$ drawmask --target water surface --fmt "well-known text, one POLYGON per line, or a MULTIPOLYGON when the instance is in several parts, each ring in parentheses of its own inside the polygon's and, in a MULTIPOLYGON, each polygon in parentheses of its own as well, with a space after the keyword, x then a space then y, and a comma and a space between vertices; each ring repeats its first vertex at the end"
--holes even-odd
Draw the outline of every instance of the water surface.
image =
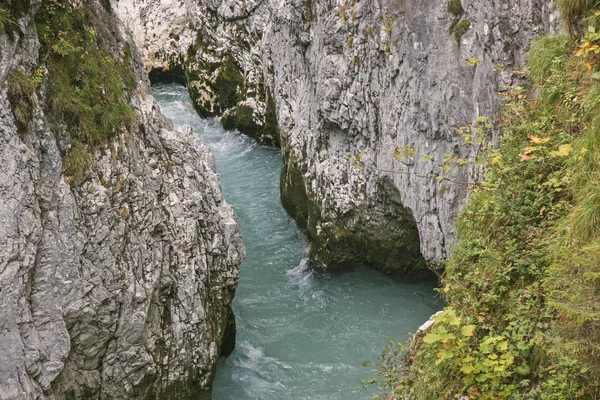
POLYGON ((235 353, 220 362, 212 394, 215 400, 284 400, 297 399, 348 400, 369 398, 369 392, 360 389, 360 380, 373 377, 371 369, 362 366, 363 361, 376 359, 390 337, 403 341, 436 311, 440 308, 433 291, 433 285, 400 283, 367 268, 357 268, 341 274, 323 274, 312 271, 305 256, 306 238, 283 210, 279 196, 280 153, 277 149, 262 147, 246 136, 224 130, 213 120, 202 119, 195 113, 186 89, 176 85, 160 85, 152 89, 164 114, 173 120, 175 125, 188 124, 201 136, 214 153, 226 200, 236 208, 248 256, 241 265, 240 280, 233 306, 237 321, 237 340, 235 353))

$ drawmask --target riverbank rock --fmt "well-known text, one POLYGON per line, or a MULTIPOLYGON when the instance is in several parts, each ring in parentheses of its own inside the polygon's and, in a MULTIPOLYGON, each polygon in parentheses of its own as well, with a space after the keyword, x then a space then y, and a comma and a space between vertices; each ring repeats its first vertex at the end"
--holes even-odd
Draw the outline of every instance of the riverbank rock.
POLYGON ((263 38, 265 82, 274 93, 285 165, 282 174, 282 197, 287 209, 309 229, 312 256, 334 265, 359 246, 351 258, 355 262, 364 262, 384 270, 416 275, 426 266, 437 271, 456 239, 454 222, 474 182, 478 181, 482 172, 477 160, 483 155, 481 142, 496 142, 499 133, 489 128, 489 121, 498 115, 501 102, 499 92, 510 93, 509 87, 520 85, 519 70, 534 37, 557 28, 556 16, 549 1, 404 1, 388 2, 375 0, 302 2, 290 0, 273 7, 263 38), (471 139, 456 132, 462 126, 471 127, 471 139))
POLYGON ((222 118, 223 126, 227 129, 234 129, 253 137, 262 144, 279 146, 279 136, 272 94, 265 87, 262 71, 262 35, 269 13, 267 2, 251 0, 199 1, 142 0, 120 0, 115 7, 126 26, 132 31, 134 39, 139 48, 147 70, 155 81, 178 81, 187 85, 196 109, 201 116, 222 118))
POLYGON ((95 398, 126 399, 188 399, 208 398, 223 339, 232 336, 231 303, 238 280, 238 266, 245 254, 234 210, 224 201, 212 155, 190 128, 174 129, 153 100, 147 78, 132 42, 108 3, 92 1, 73 6, 66 2, 48 3, 37 0, 19 11, 15 1, 9 15, 14 20, 0 35, 0 233, 0 389, 0 399, 72 399, 95 398), (92 63, 113 67, 99 89, 103 96, 82 101, 81 93, 87 93, 86 81, 70 81, 56 98, 61 71, 54 68, 81 50, 83 56, 72 66, 88 77, 92 63), (124 118, 112 126, 110 116, 88 120, 84 112, 103 114, 93 107, 120 87, 128 87, 116 113, 124 118), (99 142, 83 133, 107 125, 99 142), (44 23, 57 20, 74 22, 61 24, 55 32, 44 23), (43 49, 49 40, 56 40, 51 50, 43 49), (136 69, 131 83, 128 78, 130 69, 136 69), (111 87, 112 79, 123 79, 111 87), (84 14, 83 20, 71 19, 84 14), (86 52, 79 46, 90 46, 86 52))

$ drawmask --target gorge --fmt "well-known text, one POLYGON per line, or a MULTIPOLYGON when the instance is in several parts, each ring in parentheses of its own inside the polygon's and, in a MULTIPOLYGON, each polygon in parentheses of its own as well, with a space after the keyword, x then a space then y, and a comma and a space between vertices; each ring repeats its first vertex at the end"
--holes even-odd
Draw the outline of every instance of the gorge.
POLYGON ((210 398, 215 378, 214 398, 361 398, 345 379, 360 379, 355 357, 378 354, 385 336, 411 341, 407 350, 390 343, 378 363, 380 395, 400 399, 596 399, 600 394, 598 266, 600 200, 595 182, 600 178, 597 143, 600 109, 600 4, 594 0, 142 0, 98 1, 0 0, 0 129, 2 136, 0 231, 5 238, 0 247, 0 353, 10 362, 0 365, 0 398, 210 398), (428 283, 437 277, 446 306, 414 337, 409 336, 438 309, 428 283), (228 201, 238 210, 249 259, 238 269, 246 253, 236 215, 228 201), (328 377, 344 390, 330 392, 324 387, 328 377), (157 105, 149 81, 156 85, 157 105))
POLYGON ((160 84, 152 89, 162 110, 176 124, 188 124, 201 135, 214 154, 225 197, 236 209, 247 251, 246 259, 240 266, 240 279, 233 305, 237 326, 236 349, 218 368, 213 391, 213 399, 283 399, 287 398, 362 399, 369 396, 369 390, 360 390, 361 381, 372 378, 372 368, 362 367, 362 362, 376 359, 391 333, 399 340, 409 337, 441 304, 433 292, 434 282, 400 283, 366 268, 354 268, 342 274, 325 274, 311 269, 305 256, 306 238, 282 208, 279 199, 279 175, 281 168, 281 156, 277 149, 257 146, 254 140, 234 132, 226 132, 214 121, 200 119, 194 110, 185 87, 160 84))

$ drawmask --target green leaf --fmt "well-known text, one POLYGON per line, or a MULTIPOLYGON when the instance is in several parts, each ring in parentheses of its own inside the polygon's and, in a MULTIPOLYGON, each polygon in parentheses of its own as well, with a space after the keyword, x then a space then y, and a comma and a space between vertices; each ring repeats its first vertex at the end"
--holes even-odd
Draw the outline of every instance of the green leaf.
POLYGON ((452 358, 454 355, 452 351, 448 349, 444 348, 440 349, 439 349, 437 353, 439 363, 440 362, 452 358))
POLYGON ((455 326, 459 326, 461 323, 461 318, 457 315, 455 310, 451 307, 449 307, 444 311, 445 316, 445 320, 447 321, 449 325, 455 326))
POLYGON ((493 342, 494 342, 493 338, 488 338, 486 339, 480 343, 479 350, 484 354, 488 354, 492 352, 493 350, 493 342))
POLYGON ((526 376, 527 375, 531 372, 531 368, 526 364, 522 364, 515 368, 515 371, 520 375, 526 376))
POLYGON ((421 160, 426 162, 430 161, 434 159, 434 156, 430 153, 425 153, 421 158, 421 160))
POLYGON ((486 116, 481 116, 476 119, 477 124, 480 125, 484 124, 490 120, 490 118, 486 116))
POLYGON ((472 374, 475 369, 475 367, 471 364, 465 364, 460 368, 461 372, 462 372, 467 375, 472 374))
POLYGON ((558 151, 553 151, 548 154, 552 157, 564 157, 568 156, 571 153, 572 149, 572 145, 570 144, 562 144, 564 145, 560 145, 558 151))
POLYGON ((441 339, 440 335, 432 332, 427 334, 423 337, 423 341, 428 344, 432 344, 440 341, 441 339))
POLYGON ((485 157, 481 156, 480 156, 476 158, 475 163, 476 166, 480 166, 485 165, 487 161, 486 161, 485 157))
POLYGON ((496 346, 497 349, 502 352, 506 351, 508 348, 508 341, 506 340, 499 342, 496 346))

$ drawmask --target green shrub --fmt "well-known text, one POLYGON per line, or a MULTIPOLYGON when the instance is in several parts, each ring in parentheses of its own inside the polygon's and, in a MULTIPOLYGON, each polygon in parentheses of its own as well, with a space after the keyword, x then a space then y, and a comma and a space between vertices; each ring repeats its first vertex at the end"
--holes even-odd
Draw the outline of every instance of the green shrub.
POLYGON ((453 35, 456 41, 460 43, 460 41, 462 37, 470 28, 470 22, 469 20, 465 18, 460 20, 454 24, 451 30, 451 32, 453 35))
POLYGON ((504 91, 505 107, 498 126, 504 132, 498 147, 486 149, 488 172, 485 181, 471 191, 469 202, 458 219, 457 228, 459 239, 447 264, 442 283, 448 305, 427 333, 412 344, 403 363, 383 364, 379 375, 387 377, 386 392, 405 399, 454 399, 464 396, 474 399, 541 399, 546 400, 597 399, 600 392, 600 303, 597 295, 600 291, 600 189, 600 81, 594 78, 597 62, 592 54, 575 56, 567 38, 544 38, 535 43, 528 60, 531 77, 540 88, 538 99, 530 99, 523 87, 504 91), (390 373, 397 377, 389 380, 390 373))

